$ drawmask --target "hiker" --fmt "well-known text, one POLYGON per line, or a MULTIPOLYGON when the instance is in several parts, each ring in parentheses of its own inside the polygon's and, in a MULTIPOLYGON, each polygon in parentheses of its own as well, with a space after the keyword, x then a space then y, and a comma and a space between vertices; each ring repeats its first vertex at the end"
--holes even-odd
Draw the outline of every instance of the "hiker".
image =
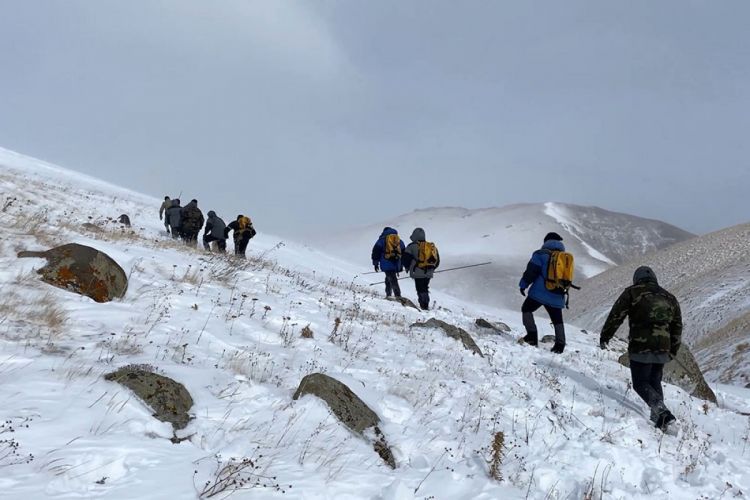
POLYGON ((188 244, 195 244, 199 233, 204 224, 204 215, 198 207, 198 203, 196 199, 192 199, 186 206, 182 208, 181 215, 181 224, 183 240, 188 244))
POLYGON ((666 408, 661 384, 664 365, 677 355, 681 343, 682 321, 680 305, 674 296, 659 286, 656 275, 650 267, 644 266, 637 268, 633 277, 633 285, 625 289, 614 304, 601 331, 600 346, 604 350, 627 315, 629 319, 629 336, 628 349, 633 388, 650 408, 650 419, 658 427, 664 430, 670 422, 675 420, 674 415, 666 408))
POLYGON ((420 307, 423 310, 428 310, 430 302, 429 291, 429 283, 433 276, 435 270, 440 264, 440 260, 438 250, 434 243, 427 242, 424 229, 419 227, 414 229, 410 237, 411 242, 405 249, 402 255, 402 263, 409 276, 414 279, 420 307))
POLYGON ((171 207, 165 211, 165 220, 168 224, 171 231, 172 238, 176 239, 181 236, 181 214, 182 208, 180 205, 180 199, 178 198, 171 201, 171 207))
POLYGON ((402 257, 406 247, 395 229, 386 226, 372 249, 371 259, 376 273, 382 270, 385 274, 385 291, 387 297, 391 297, 392 293, 396 297, 401 297, 401 292, 398 280, 398 274, 403 270, 402 257))
POLYGON ((250 239, 256 235, 256 232, 249 217, 248 217, 241 214, 237 216, 236 220, 227 225, 224 233, 227 238, 230 230, 233 231, 233 236, 235 252, 234 252, 236 256, 240 256, 246 259, 245 252, 250 239))
POLYGON ((206 250, 210 250, 210 243, 216 241, 218 249, 220 253, 226 253, 226 238, 225 234, 226 224, 214 211, 209 211, 203 235, 203 245, 206 250))
POLYGON ((526 298, 522 305, 522 321, 526 331, 526 336, 521 340, 533 346, 538 346, 538 333, 533 314, 536 310, 543 306, 548 314, 553 325, 555 334, 555 342, 550 351, 557 354, 563 353, 566 343, 565 331, 562 311, 566 304, 566 292, 561 289, 550 290, 547 284, 547 279, 552 252, 565 252, 565 248, 562 242, 563 238, 555 232, 550 232, 544 238, 542 247, 534 252, 519 283, 520 293, 526 298), (527 287, 529 289, 527 298, 526 293, 527 287))
POLYGON ((166 213, 172 205, 172 203, 169 196, 165 196, 163 202, 160 207, 159 214, 159 218, 164 221, 164 225, 167 233, 170 234, 170 229, 168 217, 167 218, 166 213))

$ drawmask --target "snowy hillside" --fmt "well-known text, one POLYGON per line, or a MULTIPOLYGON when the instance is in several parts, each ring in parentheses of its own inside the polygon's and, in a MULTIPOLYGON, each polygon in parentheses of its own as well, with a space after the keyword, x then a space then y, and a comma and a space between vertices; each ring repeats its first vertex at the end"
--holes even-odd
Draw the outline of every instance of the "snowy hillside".
POLYGON ((571 305, 571 319, 590 329, 601 328, 609 308, 624 287, 631 283, 633 270, 641 264, 653 266, 662 285, 676 295, 681 302, 685 326, 684 335, 709 380, 746 385, 750 382, 750 326, 750 224, 743 224, 686 241, 601 274, 583 283, 583 290, 577 293, 571 305))
POLYGON ((471 304, 436 293, 437 310, 428 314, 381 299, 380 291, 351 278, 359 269, 317 251, 262 234, 252 240, 247 263, 187 248, 166 238, 157 215, 158 201, 0 149, 0 406, 0 494, 3 498, 66 498, 153 499, 226 498, 240 483, 222 482, 223 474, 250 460, 254 467, 235 474, 245 487, 230 498, 358 499, 544 499, 737 498, 750 489, 750 421, 750 390, 718 388, 721 408, 693 399, 677 387, 665 386, 666 401, 683 425, 677 436, 663 435, 647 422, 647 410, 630 388, 628 371, 616 363, 618 352, 598 350, 596 337, 570 329, 568 350, 560 356, 518 344, 520 318, 515 313, 471 304), (91 245, 113 257, 130 277, 125 298, 103 304, 41 282, 35 272, 43 260, 15 258, 18 250, 38 250, 69 242, 91 245), (321 371, 345 383, 376 412, 397 464, 393 470, 376 454, 370 444, 344 427, 322 401, 313 396, 291 399, 303 376, 321 371), (102 376, 127 364, 147 364, 183 384, 193 396, 192 419, 172 443, 172 426, 155 419, 146 405, 126 389, 102 376), (475 355, 438 330, 408 326, 433 316, 468 330, 484 355, 475 355), (508 322, 511 334, 495 334, 472 326, 477 317, 508 322), (127 212, 133 223, 132 232, 108 219, 127 212), (307 325, 313 337, 300 336, 307 325))
POLYGON ((398 229, 406 243, 412 230, 418 226, 425 228, 428 238, 439 246, 444 268, 488 261, 493 265, 439 275, 433 282, 433 286, 461 298, 489 305, 516 308, 522 302, 516 286, 532 251, 540 247, 545 233, 555 231, 562 235, 567 248, 575 254, 579 279, 592 276, 626 260, 634 253, 643 254, 689 238, 693 235, 673 226, 661 222, 608 211, 598 208, 556 203, 522 204, 490 209, 472 210, 457 208, 436 208, 416 211, 384 222, 337 235, 326 235, 316 245, 353 263, 358 263, 361 269, 368 270, 370 266, 369 256, 374 243, 385 225, 398 229))

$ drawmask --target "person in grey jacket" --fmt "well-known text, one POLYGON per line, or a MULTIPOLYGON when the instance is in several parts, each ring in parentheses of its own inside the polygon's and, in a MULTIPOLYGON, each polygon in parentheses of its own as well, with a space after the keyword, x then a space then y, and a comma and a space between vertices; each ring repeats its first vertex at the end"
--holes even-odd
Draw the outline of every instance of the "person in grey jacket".
POLYGON ((166 219, 169 225, 173 239, 178 239, 181 235, 181 214, 182 208, 180 205, 180 199, 174 199, 169 209, 166 210, 166 219))
POLYGON ((405 270, 410 277, 414 279, 420 307, 424 310, 428 310, 430 302, 429 291, 429 283, 433 276, 435 270, 440 264, 440 259, 436 247, 433 255, 427 255, 428 261, 420 262, 420 246, 431 245, 426 242, 426 237, 424 229, 417 227, 412 233, 410 237, 411 242, 406 248, 402 256, 402 262, 405 270))
POLYGON ((208 218, 205 225, 203 237, 203 245, 206 250, 210 250, 210 243, 216 241, 220 253, 226 253, 226 239, 225 235, 226 223, 213 211, 208 211, 208 218))

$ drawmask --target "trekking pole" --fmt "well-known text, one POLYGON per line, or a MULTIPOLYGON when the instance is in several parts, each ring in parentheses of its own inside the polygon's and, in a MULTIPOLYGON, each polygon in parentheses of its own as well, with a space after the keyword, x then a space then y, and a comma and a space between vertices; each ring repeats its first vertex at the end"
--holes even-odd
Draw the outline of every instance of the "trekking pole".
MULTIPOLYGON (((452 271, 464 269, 476 267, 487 265, 493 262, 484 262, 484 263, 462 266, 436 271, 434 272, 435 274, 443 272, 447 272, 452 271)), ((381 282, 371 283, 367 286, 371 286, 385 283, 385 281, 379 281, 381 282)), ((408 274, 404 277, 398 278, 398 280, 401 280, 409 278, 408 274)))

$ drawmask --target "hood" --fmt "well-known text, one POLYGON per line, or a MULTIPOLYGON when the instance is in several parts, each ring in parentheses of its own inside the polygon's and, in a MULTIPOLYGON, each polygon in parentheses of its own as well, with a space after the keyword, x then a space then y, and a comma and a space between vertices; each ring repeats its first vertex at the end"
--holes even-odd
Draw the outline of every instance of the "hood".
POLYGON ((191 201, 184 207, 197 207, 197 202, 191 201))
POLYGON ((216 213, 213 211, 209 211, 207 214, 209 218, 213 218, 216 217, 216 213))
POLYGON ((417 227, 419 228, 415 228, 410 237, 411 241, 413 242, 426 241, 426 237, 424 229, 417 227))
POLYGON ((171 206, 174 207, 179 207, 180 205, 180 201, 179 199, 175 199, 171 201, 171 206))
POLYGON ((658 284, 657 278, 654 272, 650 267, 646 266, 641 266, 634 272, 633 279, 633 285, 648 283, 658 284))
POLYGON ((394 234, 398 234, 397 230, 394 229, 390 227, 385 227, 382 232, 380 236, 381 238, 388 235, 394 234))
POLYGON ((554 240, 549 240, 543 243, 542 249, 544 249, 554 251, 565 251, 565 247, 562 241, 554 240))

